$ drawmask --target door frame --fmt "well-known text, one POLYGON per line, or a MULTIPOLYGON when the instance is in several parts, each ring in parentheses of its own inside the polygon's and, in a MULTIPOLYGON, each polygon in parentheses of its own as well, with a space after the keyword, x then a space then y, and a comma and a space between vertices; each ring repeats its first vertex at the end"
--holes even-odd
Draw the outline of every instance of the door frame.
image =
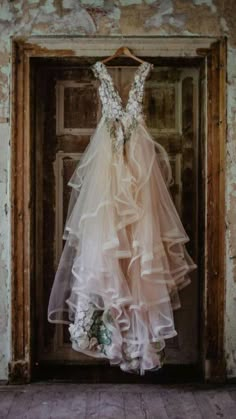
MULTIPOLYGON (((202 234, 203 240, 200 261, 203 274, 201 289, 201 333, 203 337, 200 350, 202 374, 206 381, 226 381, 226 366, 224 346, 225 286, 225 179, 226 107, 226 64, 227 38, 197 37, 121 37, 137 55, 149 57, 190 58, 202 58, 202 68, 206 70, 205 97, 204 105, 207 112, 203 124, 201 142, 203 163, 200 169, 199 177, 203 198, 201 206, 202 214, 202 234)), ((11 131, 11 260, 12 275, 11 290, 11 312, 12 322, 11 339, 12 351, 9 366, 9 381, 13 383, 24 383, 32 381, 33 356, 32 347, 32 279, 34 275, 34 181, 31 162, 34 149, 31 121, 32 98, 30 91, 32 74, 31 69, 31 57, 53 58, 100 57, 111 55, 120 45, 120 37, 108 37, 88 38, 83 36, 73 37, 31 37, 26 40, 12 38, 12 69, 11 92, 12 96, 11 131)))

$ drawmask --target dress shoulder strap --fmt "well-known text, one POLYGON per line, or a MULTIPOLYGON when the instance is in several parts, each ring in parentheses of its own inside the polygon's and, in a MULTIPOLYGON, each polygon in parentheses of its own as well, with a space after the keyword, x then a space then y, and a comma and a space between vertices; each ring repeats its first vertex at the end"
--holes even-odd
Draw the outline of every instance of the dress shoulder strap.
POLYGON ((154 65, 148 62, 144 61, 138 68, 135 74, 132 86, 130 92, 129 99, 127 105, 127 111, 131 114, 135 115, 136 117, 140 114, 143 113, 143 100, 145 84, 146 79, 154 65))
POLYGON ((144 79, 148 76, 150 71, 154 68, 154 64, 150 63, 151 62, 144 61, 138 68, 137 73, 138 77, 142 78, 140 79, 144 78, 144 79))
POLYGON ((101 61, 96 61, 91 67, 92 70, 95 76, 101 80, 103 79, 107 79, 107 80, 111 81, 110 75, 109 74, 106 69, 106 68, 101 61))

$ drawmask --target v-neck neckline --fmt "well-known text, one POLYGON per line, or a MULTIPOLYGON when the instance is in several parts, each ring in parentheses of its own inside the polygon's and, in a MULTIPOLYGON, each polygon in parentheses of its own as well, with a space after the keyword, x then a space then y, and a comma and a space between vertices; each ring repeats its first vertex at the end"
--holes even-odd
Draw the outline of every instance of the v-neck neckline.
POLYGON ((144 61, 138 65, 138 66, 134 73, 132 82, 131 83, 126 104, 123 104, 120 94, 117 88, 115 87, 114 82, 112 77, 108 71, 107 67, 103 62, 98 60, 94 65, 98 63, 105 69, 106 76, 109 78, 111 85, 117 97, 120 104, 121 109, 123 113, 127 113, 131 98, 131 92, 133 91, 134 85, 136 81, 136 76, 140 70, 140 69, 146 65, 150 66, 150 68, 153 68, 153 64, 150 63, 146 61, 144 61))

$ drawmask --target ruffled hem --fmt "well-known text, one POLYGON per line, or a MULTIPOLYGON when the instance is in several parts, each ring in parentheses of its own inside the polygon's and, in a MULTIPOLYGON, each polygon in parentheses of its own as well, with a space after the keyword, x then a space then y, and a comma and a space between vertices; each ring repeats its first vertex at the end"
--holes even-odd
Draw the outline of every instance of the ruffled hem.
POLYGON ((103 307, 102 309, 95 304, 79 295, 80 304, 75 306, 69 300, 67 301, 72 311, 76 306, 75 319, 69 326, 69 331, 73 349, 96 358, 104 358, 109 360, 111 365, 119 365, 122 370, 137 373, 143 375, 146 370, 152 370, 157 367, 160 368, 163 364, 165 341, 164 339, 176 336, 177 334, 173 327, 173 321, 165 326, 165 332, 156 329, 152 330, 151 325, 154 321, 154 317, 160 314, 156 308, 165 302, 160 302, 152 307, 147 308, 139 307, 132 308, 126 304, 117 306, 110 303, 109 308, 103 307), (147 315, 152 315, 152 320, 150 317, 149 331, 145 326, 148 322, 147 315), (85 316, 83 321, 81 321, 83 315, 86 311, 86 304, 90 307, 85 316), (140 326, 134 330, 134 324, 140 326), (85 301, 85 309, 83 306, 82 301, 85 301), (86 325, 89 332, 86 332, 86 325), (92 317, 92 322, 89 321, 92 317))
MULTIPOLYGON (((175 328, 173 316, 173 310, 178 309, 181 305, 178 294, 178 290, 183 288, 191 282, 189 277, 184 276, 175 281, 171 279, 159 279, 155 272, 151 270, 143 275, 138 283, 143 285, 136 295, 131 283, 125 282, 122 271, 117 269, 113 275, 105 270, 90 272, 82 266, 78 256, 73 263, 69 297, 65 301, 68 308, 63 311, 69 319, 62 322, 68 324, 73 349, 93 357, 109 360, 111 365, 119 365, 122 370, 143 375, 147 370, 154 371, 162 367, 164 360, 165 340, 177 335, 175 328), (100 319, 96 326, 96 315, 93 323, 88 323, 94 313, 97 313, 100 319), (85 311, 84 304, 90 307, 90 315, 85 311), (87 334, 90 330, 89 340, 87 334)), ((49 322, 61 323, 61 311, 49 312, 49 322)), ((143 254, 136 263, 142 267, 146 263, 151 261, 153 254, 143 254)), ((113 262, 120 263, 113 253, 113 262)), ((168 272, 164 272, 170 278, 174 276, 168 272)), ((190 269, 186 264, 186 272, 190 269)))

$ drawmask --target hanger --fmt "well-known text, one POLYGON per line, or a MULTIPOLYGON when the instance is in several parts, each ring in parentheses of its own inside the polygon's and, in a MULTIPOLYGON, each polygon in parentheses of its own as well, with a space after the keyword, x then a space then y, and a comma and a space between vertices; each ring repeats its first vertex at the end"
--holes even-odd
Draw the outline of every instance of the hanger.
POLYGON ((119 47, 114 54, 108 57, 101 61, 104 63, 104 64, 112 59, 122 55, 125 55, 141 63, 144 63, 145 61, 141 59, 134 55, 128 47, 121 46, 123 47, 119 47))

